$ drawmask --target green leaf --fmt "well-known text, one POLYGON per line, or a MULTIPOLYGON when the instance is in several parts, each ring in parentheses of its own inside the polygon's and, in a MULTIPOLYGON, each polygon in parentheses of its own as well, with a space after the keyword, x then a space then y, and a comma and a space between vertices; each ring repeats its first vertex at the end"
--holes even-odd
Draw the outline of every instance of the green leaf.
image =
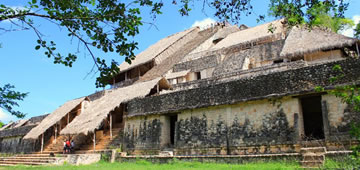
POLYGON ((38 45, 34 48, 37 50, 41 49, 40 48, 40 45, 38 45))

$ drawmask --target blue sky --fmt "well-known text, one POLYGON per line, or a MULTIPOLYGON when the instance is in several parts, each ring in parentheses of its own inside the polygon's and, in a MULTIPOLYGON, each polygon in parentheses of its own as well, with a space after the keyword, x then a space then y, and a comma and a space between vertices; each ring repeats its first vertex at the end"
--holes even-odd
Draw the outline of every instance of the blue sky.
MULTIPOLYGON (((52 112, 66 101, 93 93, 97 90, 102 90, 95 88, 95 76, 90 75, 85 78, 87 74, 91 69, 93 65, 91 58, 81 46, 78 61, 70 68, 60 65, 56 65, 52 63, 52 59, 48 59, 41 50, 37 51, 35 49, 37 37, 33 31, 15 31, 0 34, 0 42, 3 46, 0 49, 0 86, 9 83, 16 86, 16 90, 29 93, 25 100, 19 103, 20 107, 14 109, 27 113, 27 118, 52 112)), ((145 50, 150 45, 167 36, 191 27, 196 23, 201 26, 217 19, 213 17, 214 11, 208 8, 203 13, 201 4, 195 4, 189 16, 182 17, 178 12, 179 7, 169 4, 171 1, 166 1, 163 10, 163 14, 157 17, 156 21, 152 21, 148 16, 148 12, 143 12, 144 21, 149 22, 154 22, 157 28, 151 27, 148 23, 142 26, 139 35, 133 39, 139 43, 139 48, 135 53, 145 50)), ((63 53, 78 51, 78 41, 69 38, 65 29, 62 30, 55 25, 45 20, 39 19, 34 19, 35 23, 44 35, 45 39, 54 40, 57 44, 57 49, 63 53)), ((254 10, 253 15, 246 17, 244 15, 240 22, 249 26, 257 26, 256 17, 260 14, 266 14, 268 3, 262 0, 253 1, 254 10)), ((345 16, 360 21, 360 2, 357 0, 350 0, 351 5, 345 16)), ((123 62, 124 58, 114 53, 110 53, 106 54, 99 51, 94 48, 95 55, 104 57, 110 62, 112 58, 120 63, 123 62)), ((0 120, 4 122, 14 121, 18 119, 10 115, 0 108, 0 120)), ((20 7, 24 5, 24 1, 5 0, 1 0, 1 3, 15 7, 20 7)), ((0 28, 10 28, 10 22, 0 22, 0 28)), ((351 30, 345 30, 343 34, 352 35, 351 30)), ((273 20, 273 18, 267 18, 267 22, 273 20)))

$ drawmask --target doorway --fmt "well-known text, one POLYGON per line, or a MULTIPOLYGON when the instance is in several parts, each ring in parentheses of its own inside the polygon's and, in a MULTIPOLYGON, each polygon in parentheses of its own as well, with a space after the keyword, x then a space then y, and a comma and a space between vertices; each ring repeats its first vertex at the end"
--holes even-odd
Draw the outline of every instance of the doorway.
POLYGON ((303 117, 304 133, 306 141, 307 140, 318 140, 323 139, 325 138, 324 131, 323 117, 322 113, 321 100, 321 96, 311 96, 309 97, 304 97, 299 100, 301 100, 301 104, 303 117))
POLYGON ((175 143, 175 133, 176 123, 178 118, 177 115, 173 115, 169 116, 170 118, 170 143, 173 147, 175 143))

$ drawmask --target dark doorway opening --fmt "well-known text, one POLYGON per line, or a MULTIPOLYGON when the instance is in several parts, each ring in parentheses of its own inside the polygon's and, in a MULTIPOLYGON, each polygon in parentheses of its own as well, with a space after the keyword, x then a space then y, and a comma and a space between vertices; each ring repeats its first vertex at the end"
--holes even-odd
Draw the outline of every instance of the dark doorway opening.
POLYGON ((170 117, 170 142, 173 147, 175 143, 175 131, 177 119, 177 115, 173 115, 171 116, 170 117))
POLYGON ((323 119, 321 103, 321 96, 310 96, 312 97, 307 97, 301 98, 302 111, 303 115, 305 139, 312 140, 324 139, 324 130, 323 119))

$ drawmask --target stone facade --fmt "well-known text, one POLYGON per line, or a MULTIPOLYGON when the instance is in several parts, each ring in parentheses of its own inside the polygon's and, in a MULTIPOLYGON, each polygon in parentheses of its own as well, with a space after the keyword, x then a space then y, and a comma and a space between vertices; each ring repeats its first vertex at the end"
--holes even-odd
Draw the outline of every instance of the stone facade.
MULTIPOLYGON (((40 141, 41 140, 35 140, 23 139, 23 137, 43 119, 48 115, 43 115, 41 116, 33 117, 28 120, 24 125, 19 127, 6 129, 0 131, 0 152, 3 153, 29 153, 37 151, 39 151, 41 146, 40 141)), ((45 138, 51 136, 50 132, 46 132, 48 133, 45 133, 45 138)))
POLYGON ((302 105, 303 98, 309 96, 319 96, 319 106, 322 116, 324 138, 330 150, 339 148, 330 147, 332 144, 350 139, 348 133, 351 122, 359 120, 357 113, 339 99, 333 95, 324 93, 315 93, 314 88, 319 85, 329 89, 333 88, 336 84, 323 77, 331 77, 339 74, 331 68, 339 64, 345 74, 337 83, 341 84, 357 82, 360 66, 358 59, 349 59, 317 65, 300 67, 285 71, 271 73, 266 75, 239 79, 210 85, 212 83, 204 83, 196 88, 143 98, 135 99, 128 102, 128 112, 125 129, 125 149, 133 154, 157 154, 162 150, 172 148, 176 155, 231 155, 292 153, 300 151, 301 143, 305 134, 304 119, 302 105), (169 120, 172 115, 177 115, 174 138, 175 142, 171 145, 170 124, 169 120))

